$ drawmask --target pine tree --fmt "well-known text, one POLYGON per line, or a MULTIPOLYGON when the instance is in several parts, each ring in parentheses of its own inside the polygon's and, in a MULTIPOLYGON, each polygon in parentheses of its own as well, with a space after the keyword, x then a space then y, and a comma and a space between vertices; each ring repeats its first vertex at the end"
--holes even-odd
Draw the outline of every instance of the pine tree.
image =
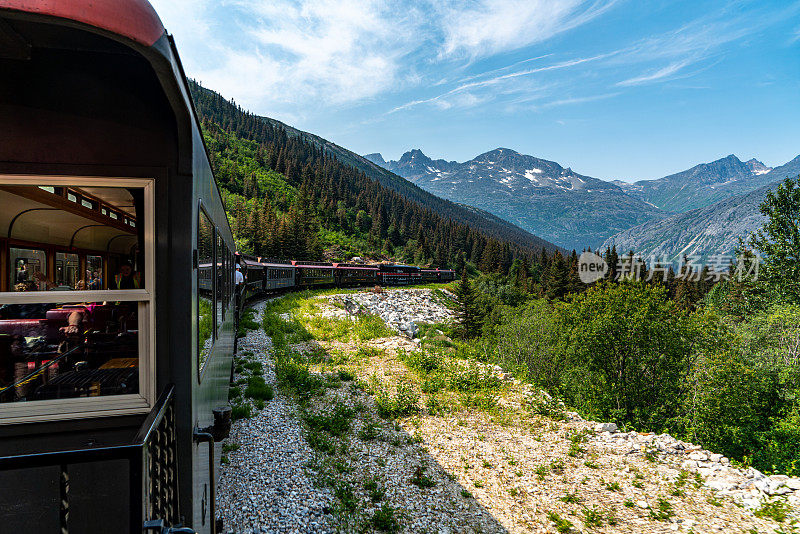
POLYGON ((456 289, 456 295, 458 299, 458 307, 456 315, 459 326, 459 334, 464 339, 472 338, 478 335, 480 327, 480 319, 475 294, 468 277, 466 267, 463 267, 461 280, 456 289))

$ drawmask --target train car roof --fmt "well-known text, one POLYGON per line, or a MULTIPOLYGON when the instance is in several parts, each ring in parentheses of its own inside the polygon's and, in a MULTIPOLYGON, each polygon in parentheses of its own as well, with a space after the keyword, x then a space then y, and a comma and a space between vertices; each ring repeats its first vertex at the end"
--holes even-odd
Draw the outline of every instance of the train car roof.
POLYGON ((128 38, 142 45, 150 47, 165 33, 165 29, 158 15, 147 0, 0 0, 0 9, 16 11, 59 18, 73 21, 128 38))

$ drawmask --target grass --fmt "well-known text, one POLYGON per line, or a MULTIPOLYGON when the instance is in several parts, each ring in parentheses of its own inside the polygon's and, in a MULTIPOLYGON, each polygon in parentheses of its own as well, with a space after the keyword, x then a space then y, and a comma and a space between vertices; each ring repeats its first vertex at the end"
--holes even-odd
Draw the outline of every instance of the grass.
POLYGON ((236 451, 237 450, 241 447, 240 444, 234 443, 225 443, 222 447, 222 453, 225 454, 236 451))
POLYGON ((259 327, 258 323, 254 320, 255 310, 251 308, 246 308, 240 317, 239 324, 239 329, 237 333, 238 337, 244 337, 248 331, 257 330, 259 327))
POLYGON ((380 389, 375 396, 375 401, 378 412, 381 417, 388 419, 410 415, 419 412, 418 397, 410 383, 406 382, 398 382, 396 388, 396 395, 390 395, 388 391, 384 389, 380 389))
POLYGON ((399 532, 401 528, 397 516, 397 511, 392 507, 384 503, 380 508, 375 511, 369 522, 371 527, 381 532, 387 532, 392 533, 399 532))
POLYGON ((591 508, 583 508, 584 522, 588 528, 597 528, 603 526, 603 513, 596 508, 595 507, 591 508))
POLYGON ((320 377, 311 373, 309 369, 308 364, 295 357, 280 357, 276 359, 275 369, 277 378, 279 384, 288 389, 295 392, 301 399, 306 399, 311 396, 319 394, 324 390, 324 380, 320 377))
POLYGON ((575 504, 579 502, 579 498, 576 491, 571 493, 567 492, 564 496, 560 498, 561 501, 565 503, 571 503, 575 504))
POLYGON ((375 439, 379 436, 379 428, 373 421, 369 420, 364 425, 358 433, 358 437, 363 441, 371 441, 375 439))
POLYGON ((774 499, 769 501, 764 501, 759 509, 757 509, 754 513, 756 517, 773 519, 775 521, 781 523, 785 521, 791 509, 785 500, 774 499))
POLYGON ((251 408, 248 404, 238 404, 232 406, 231 419, 234 421, 242 419, 247 419, 253 416, 251 408))
POLYGON ((547 466, 541 465, 536 467, 535 472, 539 481, 544 480, 549 470, 547 466))
POLYGON ((339 403, 332 412, 325 414, 305 414, 304 420, 312 432, 318 432, 323 431, 328 433, 335 437, 339 437, 349 432, 354 413, 353 409, 339 403))
POLYGON ((610 490, 608 491, 620 492, 622 491, 621 484, 620 486, 619 482, 613 481, 615 482, 610 482, 605 484, 606 489, 610 490))
POLYGON ((674 511, 671 504, 667 500, 660 496, 657 500, 657 506, 650 509, 650 515, 651 519, 661 521, 666 521, 674 516, 674 511))
POLYGON ((436 482, 426 475, 425 475, 423 467, 418 466, 415 470, 410 480, 411 483, 421 488, 429 488, 435 486, 436 482))
POLYGON ((550 465, 550 469, 553 473, 558 474, 563 474, 564 470, 564 463, 562 460, 558 459, 553 461, 552 461, 550 465))
POLYGON ((244 395, 249 398, 262 401, 271 401, 274 397, 274 390, 272 385, 266 383, 262 376, 255 375, 248 378, 247 386, 244 392, 244 395))
POLYGON ((569 521, 560 517, 558 513, 551 511, 546 514, 548 518, 555 526, 557 531, 561 534, 567 534, 573 531, 573 524, 569 521))

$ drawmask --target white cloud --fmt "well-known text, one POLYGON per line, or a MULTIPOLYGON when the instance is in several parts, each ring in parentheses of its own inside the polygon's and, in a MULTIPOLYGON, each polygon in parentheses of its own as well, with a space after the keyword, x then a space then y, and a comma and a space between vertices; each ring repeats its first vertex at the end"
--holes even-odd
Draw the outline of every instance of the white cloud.
POLYGON ((437 11, 443 25, 444 41, 441 52, 443 56, 464 56, 475 58, 515 49, 545 41, 554 36, 584 24, 605 12, 614 4, 616 0, 480 0, 467 3, 457 0, 438 5, 437 11))
POLYGON ((670 78, 693 61, 690 60, 685 60, 672 63, 651 73, 645 74, 624 80, 617 83, 618 86, 632 86, 659 81, 670 78))

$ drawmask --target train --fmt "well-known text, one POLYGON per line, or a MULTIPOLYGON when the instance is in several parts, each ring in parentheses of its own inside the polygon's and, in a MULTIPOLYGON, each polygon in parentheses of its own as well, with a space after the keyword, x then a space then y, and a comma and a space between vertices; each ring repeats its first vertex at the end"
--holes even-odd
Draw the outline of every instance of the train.
POLYGON ((406 266, 271 260, 238 254, 222 197, 216 183, 177 48, 147 0, 0 0, 0 238, 0 489, 0 523, 5 533, 218 533, 223 528, 215 514, 216 468, 231 423, 228 396, 238 319, 243 301, 274 292, 297 288, 405 284, 452 279, 453 271, 406 266), (237 286, 237 264, 245 277, 237 286))
POLYGON ((416 266, 389 263, 373 264, 333 262, 318 262, 294 260, 277 260, 238 254, 237 259, 244 278, 243 291, 245 300, 284 290, 329 287, 343 288, 363 286, 392 286, 442 282, 449 282, 455 280, 455 270, 440 268, 423 268, 416 266))

